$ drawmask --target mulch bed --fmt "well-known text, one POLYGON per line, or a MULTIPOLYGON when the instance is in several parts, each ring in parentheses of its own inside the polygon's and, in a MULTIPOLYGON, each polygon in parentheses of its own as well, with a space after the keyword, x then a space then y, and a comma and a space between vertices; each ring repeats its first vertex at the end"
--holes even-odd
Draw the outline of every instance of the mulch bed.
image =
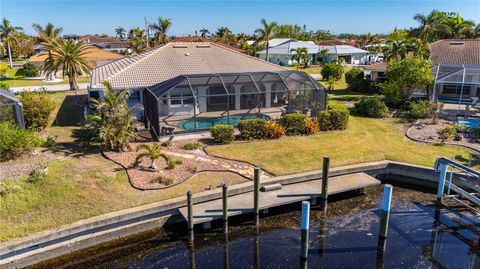
POLYGON ((36 149, 34 154, 28 154, 14 160, 4 162, 0 162, 0 181, 7 178, 19 178, 25 176, 29 176, 33 172, 38 169, 45 167, 51 161, 63 158, 60 154, 56 154, 49 150, 44 148, 36 149))
MULTIPOLYGON (((104 152, 105 156, 125 168, 128 174, 132 186, 138 189, 145 190, 161 189, 170 187, 186 181, 198 172, 209 171, 228 171, 236 173, 249 179, 253 179, 253 166, 247 163, 219 158, 207 154, 203 149, 188 150, 184 150, 180 147, 189 142, 194 142, 191 140, 185 140, 181 141, 174 141, 167 147, 162 147, 162 152, 167 155, 170 159, 181 160, 181 164, 177 164, 174 169, 167 169, 167 162, 162 158, 156 160, 157 171, 149 170, 150 160, 145 158, 138 166, 134 165, 136 157, 139 153, 134 150, 125 152, 104 152)), ((153 142, 147 142, 145 143, 132 143, 132 149, 136 149, 139 144, 153 144, 153 142)), ((262 170, 261 178, 268 178, 272 176, 262 170)))
MULTIPOLYGON (((432 124, 431 120, 420 120, 409 130, 408 135, 416 139, 427 142, 434 143, 442 143, 439 133, 440 130, 448 126, 454 126, 455 122, 440 119, 437 124, 432 124)), ((467 146, 475 149, 480 150, 480 146, 479 141, 475 138, 471 137, 467 137, 463 134, 462 139, 458 141, 454 140, 447 141, 449 144, 467 146)))

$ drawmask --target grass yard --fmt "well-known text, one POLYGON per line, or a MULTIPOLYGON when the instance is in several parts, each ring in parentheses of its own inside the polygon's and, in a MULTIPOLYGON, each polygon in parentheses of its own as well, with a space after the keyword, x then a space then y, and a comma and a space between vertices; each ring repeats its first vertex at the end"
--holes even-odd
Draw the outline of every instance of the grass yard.
MULTIPOLYGON (((45 82, 41 80, 33 79, 26 79, 24 74, 21 68, 12 68, 7 71, 9 78, 0 79, 0 83, 3 83, 10 87, 23 87, 42 86, 55 85, 64 84, 68 84, 68 79, 64 79, 63 81, 55 82, 45 82)), ((83 76, 81 77, 77 77, 77 83, 87 83, 90 81, 88 76, 83 76)))
POLYGON ((326 155, 330 156, 332 166, 337 166, 381 160, 391 160, 423 165, 432 166, 437 156, 444 156, 448 157, 457 156, 457 160, 468 160, 471 151, 452 146, 445 146, 417 143, 407 140, 404 136, 402 130, 403 125, 395 123, 395 119, 375 119, 351 116, 347 131, 326 133, 308 137, 284 137, 278 140, 261 141, 209 147, 207 151, 216 155, 250 162, 278 175, 282 175, 318 169, 322 169, 322 158, 326 155))

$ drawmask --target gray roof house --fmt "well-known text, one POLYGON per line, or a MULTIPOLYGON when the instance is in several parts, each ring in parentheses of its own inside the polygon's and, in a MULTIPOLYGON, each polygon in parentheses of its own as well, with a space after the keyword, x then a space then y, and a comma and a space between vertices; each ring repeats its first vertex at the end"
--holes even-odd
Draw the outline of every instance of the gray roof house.
POLYGON ((172 42, 133 57, 126 57, 93 69, 89 91, 90 98, 103 98, 103 81, 109 81, 114 89, 126 88, 131 90, 129 105, 140 107, 136 113, 137 119, 145 122, 153 137, 158 138, 172 133, 187 132, 207 129, 216 124, 222 123, 236 125, 241 119, 258 118, 274 119, 284 113, 296 111, 312 113, 325 108, 325 92, 323 87, 306 73, 288 70, 276 65, 211 42, 172 42))
MULTIPOLYGON (((346 64, 362 64, 365 60, 365 56, 369 54, 368 51, 348 45, 341 45, 321 46, 316 44, 312 41, 298 41, 291 39, 286 41, 276 46, 270 46, 269 51, 269 61, 283 66, 287 66, 295 64, 295 61, 292 56, 296 53, 291 51, 293 49, 305 47, 308 51, 310 63, 314 63, 318 60, 325 62, 330 62, 337 59, 343 59, 346 64), (328 50, 328 55, 325 56, 321 53, 324 49, 328 50)), ((266 49, 256 52, 260 59, 266 59, 266 49)))

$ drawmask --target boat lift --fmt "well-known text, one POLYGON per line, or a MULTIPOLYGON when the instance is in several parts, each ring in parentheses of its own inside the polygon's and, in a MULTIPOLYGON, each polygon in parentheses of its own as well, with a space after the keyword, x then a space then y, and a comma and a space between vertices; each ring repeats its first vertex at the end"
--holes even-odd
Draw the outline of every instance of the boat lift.
POLYGON ((444 199, 453 199, 463 204, 479 214, 480 214, 480 210, 476 207, 480 207, 480 185, 480 172, 473 169, 465 165, 455 162, 455 160, 451 160, 444 157, 438 157, 434 165, 434 171, 440 173, 438 182, 437 195, 437 201, 440 202, 444 199), (457 182, 461 182, 462 188, 458 185, 454 184, 454 170, 458 170, 457 177, 458 177, 457 182), (465 199, 476 205, 474 207, 467 203, 461 199, 465 199))

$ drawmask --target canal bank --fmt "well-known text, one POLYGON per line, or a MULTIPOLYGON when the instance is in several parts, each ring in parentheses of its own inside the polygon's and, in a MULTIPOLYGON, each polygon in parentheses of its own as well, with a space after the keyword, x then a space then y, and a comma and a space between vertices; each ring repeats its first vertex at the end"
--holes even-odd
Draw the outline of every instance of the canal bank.
MULTIPOLYGON (((186 206, 185 196, 174 199, 111 213, 92 218, 74 223, 56 230, 48 231, 2 245, 0 252, 1 257, 0 264, 3 268, 20 268, 99 244, 164 226, 164 225, 182 221, 179 209, 186 206)), ((389 175, 404 178, 414 178, 418 184, 435 185, 438 176, 431 168, 389 161, 368 163, 332 168, 329 175, 333 177, 358 173, 365 173, 372 176, 389 175)), ((289 185, 322 179, 322 171, 312 171, 304 173, 272 178, 261 182, 261 184, 276 184, 289 185)), ((219 189, 197 193, 193 196, 193 203, 197 204, 221 199, 222 191, 220 187, 219 189)), ((252 192, 253 188, 252 181, 229 187, 229 195, 232 196, 252 192)))

